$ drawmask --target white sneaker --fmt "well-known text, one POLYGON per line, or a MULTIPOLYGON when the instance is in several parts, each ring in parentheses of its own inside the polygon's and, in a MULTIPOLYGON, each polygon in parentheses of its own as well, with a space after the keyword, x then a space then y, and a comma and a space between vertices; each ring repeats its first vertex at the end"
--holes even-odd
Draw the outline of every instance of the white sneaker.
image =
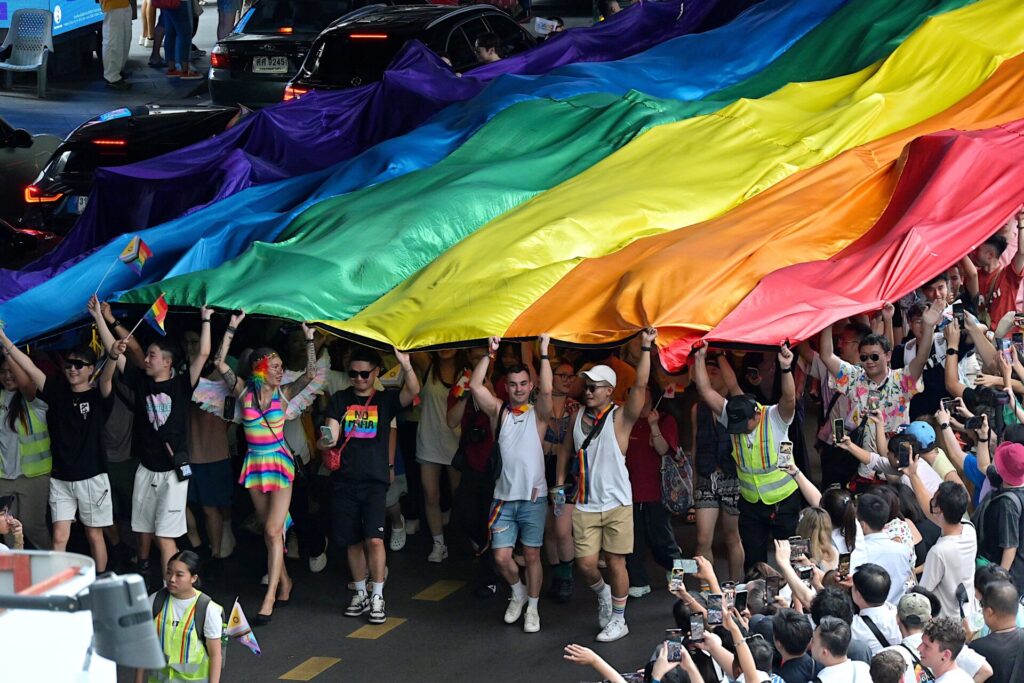
POLYGON ((651 593, 651 589, 650 585, 643 585, 645 586, 631 587, 628 589, 628 593, 629 597, 634 598, 640 598, 651 593))
POLYGON ((612 619, 607 625, 596 637, 597 642, 612 642, 622 638, 630 633, 628 627, 624 619, 612 619))
POLYGON ((154 45, 154 42, 152 38, 146 38, 143 47, 148 49, 152 49, 154 45))
POLYGON ((354 595, 348 608, 345 610, 344 615, 348 617, 357 617, 371 610, 371 603, 369 597, 365 591, 360 591, 354 595))
POLYGON ((599 628, 605 629, 612 619, 613 607, 612 602, 610 598, 606 599, 600 596, 598 598, 598 612, 599 628))
POLYGON ((145 42, 146 40, 144 36, 140 35, 138 42, 139 46, 145 46, 145 42))
POLYGON ((439 563, 448 557, 448 551, 446 545, 434 543, 432 550, 428 556, 427 561, 433 563, 439 563))
POLYGON ((328 541, 325 539, 324 551, 319 555, 308 559, 309 568, 312 573, 319 573, 327 566, 327 557, 326 552, 328 541))
POLYGON ((261 585, 268 585, 269 583, 269 578, 268 574, 264 574, 261 579, 260 582, 261 585))
POLYGON ((403 516, 400 522, 392 527, 389 545, 390 550, 394 552, 400 551, 405 547, 407 540, 407 536, 406 523, 403 516))
POLYGON ((408 535, 413 535, 419 532, 420 526, 420 520, 406 520, 405 525, 405 530, 408 535))
POLYGON ((504 620, 506 624, 513 624, 519 619, 528 602, 528 597, 524 594, 521 598, 517 598, 514 593, 510 600, 504 616, 504 620))
POLYGON ((228 558, 234 551, 236 544, 236 540, 229 524, 226 523, 223 528, 220 552, 220 558, 228 558))
POLYGON ((370 602, 369 617, 368 619, 370 624, 382 624, 386 622, 385 602, 382 596, 378 595, 372 595, 370 602))
POLYGON ((540 624, 539 611, 534 608, 529 608, 526 610, 523 629, 525 633, 535 633, 540 631, 540 624))

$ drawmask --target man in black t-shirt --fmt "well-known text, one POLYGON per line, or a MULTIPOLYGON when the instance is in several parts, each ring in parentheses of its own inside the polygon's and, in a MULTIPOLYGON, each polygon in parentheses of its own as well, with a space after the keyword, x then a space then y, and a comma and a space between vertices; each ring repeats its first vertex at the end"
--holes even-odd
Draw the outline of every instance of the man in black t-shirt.
MULTIPOLYGON (((112 505, 103 444, 103 429, 112 405, 112 380, 117 360, 124 351, 125 342, 115 342, 108 333, 104 339, 108 360, 100 373, 96 384, 90 381, 97 364, 96 354, 88 347, 76 348, 67 355, 63 364, 63 379, 49 379, 28 356, 11 344, 0 327, 0 342, 9 349, 10 356, 30 377, 38 390, 38 396, 48 405, 47 422, 51 445, 52 468, 50 481, 49 502, 53 526, 53 550, 65 551, 76 514, 81 519, 98 574, 106 570, 107 554, 102 528, 112 525, 112 505)), ((96 318, 100 313, 95 298, 89 308, 96 318)))
POLYGON ((1019 606, 1019 590, 1013 583, 1006 581, 997 581, 987 587, 981 601, 985 623, 991 629, 989 634, 970 643, 971 648, 986 658, 993 670, 992 676, 988 679, 988 683, 1016 683, 1024 678, 1024 629, 1017 627, 1016 622, 1019 606))
POLYGON ((997 447, 994 459, 995 468, 1003 480, 1003 487, 989 494, 990 500, 979 509, 977 522, 982 526, 980 532, 981 542, 977 552, 991 562, 1001 565, 1009 571, 1014 582, 1019 586, 1024 586, 1024 552, 1020 549, 1024 541, 1024 446, 1005 441, 997 447))
MULTIPOLYGON (((161 554, 161 577, 171 556, 177 552, 176 539, 186 533, 187 479, 180 479, 175 462, 187 462, 188 444, 188 413, 192 395, 210 352, 211 309, 201 307, 201 330, 199 350, 184 373, 176 372, 174 365, 180 346, 161 336, 147 347, 141 362, 129 346, 127 355, 137 367, 127 366, 123 356, 117 361, 125 382, 134 396, 133 407, 132 451, 140 463, 136 473, 132 501, 132 530, 140 534, 139 569, 144 575, 148 570, 151 545, 155 538, 161 554)), ((102 335, 108 328, 101 315, 96 323, 102 335)), ((115 328, 120 336, 125 328, 115 321, 115 328)))
POLYGON ((393 454, 389 452, 390 425, 401 410, 411 404, 420 391, 419 381, 409 361, 408 355, 394 350, 404 375, 404 385, 400 391, 388 390, 377 392, 374 387, 381 370, 381 359, 374 350, 357 346, 351 354, 348 373, 353 386, 333 394, 328 405, 324 429, 330 433, 322 435, 317 445, 324 449, 336 447, 341 449, 340 468, 332 474, 332 524, 336 542, 347 549, 348 561, 357 591, 344 615, 355 617, 369 612, 369 623, 380 624, 386 621, 383 588, 385 565, 384 533, 387 489, 394 478, 393 454), (365 578, 367 574, 367 557, 373 595, 368 595, 365 578))

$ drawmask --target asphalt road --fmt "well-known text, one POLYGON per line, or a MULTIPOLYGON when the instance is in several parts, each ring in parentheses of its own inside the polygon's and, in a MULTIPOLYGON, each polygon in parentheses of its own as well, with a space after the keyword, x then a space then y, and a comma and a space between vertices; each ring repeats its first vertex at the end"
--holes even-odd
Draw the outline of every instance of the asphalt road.
MULTIPOLYGON (((411 537, 404 551, 388 555, 389 577, 385 589, 388 619, 384 626, 370 627, 364 618, 352 619, 342 615, 351 597, 342 558, 332 551, 330 565, 320 574, 311 574, 304 559, 287 561, 296 585, 289 606, 276 610, 271 624, 255 629, 263 654, 258 658, 236 642, 229 643, 225 681, 313 680, 318 682, 353 681, 364 683, 407 681, 430 683, 486 680, 490 683, 511 683, 515 681, 597 681, 594 671, 562 660, 562 647, 574 642, 590 646, 621 671, 635 670, 645 664, 652 649, 662 640, 663 629, 673 627, 671 609, 674 598, 667 592, 664 572, 652 564, 653 593, 639 599, 630 599, 626 612, 631 634, 616 643, 600 644, 593 640, 598 631, 595 595, 578 582, 572 602, 562 605, 540 598, 541 632, 525 635, 520 623, 509 627, 502 622, 509 591, 504 585, 494 597, 482 600, 473 596, 475 565, 468 544, 462 546, 458 530, 449 529, 450 558, 440 565, 426 563, 430 539, 423 531, 411 537)), ((239 531, 239 545, 220 580, 208 582, 204 589, 229 609, 237 594, 249 617, 257 611, 263 593, 258 582, 266 567, 261 538, 239 531)), ((693 552, 694 528, 679 523, 676 531, 686 555, 693 552)), ((132 680, 124 670, 119 680, 132 680)))

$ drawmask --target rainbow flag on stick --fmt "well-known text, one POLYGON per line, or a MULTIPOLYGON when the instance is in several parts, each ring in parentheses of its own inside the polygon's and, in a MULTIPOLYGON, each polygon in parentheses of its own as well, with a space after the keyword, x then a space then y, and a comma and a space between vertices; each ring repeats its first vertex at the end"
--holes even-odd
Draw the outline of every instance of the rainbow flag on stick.
POLYGON ((166 332, 164 328, 165 320, 169 307, 162 292, 158 298, 146 313, 132 329, 128 336, 131 337, 143 321, 149 323, 161 336, 165 336, 166 332))
POLYGON ((235 639, 244 645, 257 655, 261 655, 261 650, 249 624, 239 603, 237 597, 231 612, 225 632, 230 637, 235 639))
POLYGON ((152 251, 144 241, 138 236, 132 237, 129 243, 119 256, 119 260, 137 273, 135 274, 141 274, 144 265, 147 259, 153 255, 152 251))

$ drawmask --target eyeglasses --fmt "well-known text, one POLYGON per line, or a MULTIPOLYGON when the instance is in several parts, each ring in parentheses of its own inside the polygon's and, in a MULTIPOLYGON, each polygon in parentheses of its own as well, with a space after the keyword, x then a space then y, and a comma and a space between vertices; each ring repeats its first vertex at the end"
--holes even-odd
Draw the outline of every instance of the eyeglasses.
POLYGON ((584 385, 585 392, 590 393, 596 393, 597 389, 609 388, 605 385, 600 385, 589 383, 584 385))
POLYGON ((574 375, 571 373, 554 373, 553 376, 560 379, 565 379, 572 378, 574 375))
POLYGON ((363 371, 349 370, 348 373, 349 378, 354 379, 359 378, 364 379, 368 379, 374 371, 363 371))
POLYGON ((876 362, 880 360, 881 356, 878 354, 860 354, 859 358, 861 362, 865 362, 869 360, 876 362))
POLYGON ((94 365, 94 364, 81 359, 69 359, 64 361, 64 369, 69 370, 73 368, 79 370, 83 369, 85 367, 94 365))

